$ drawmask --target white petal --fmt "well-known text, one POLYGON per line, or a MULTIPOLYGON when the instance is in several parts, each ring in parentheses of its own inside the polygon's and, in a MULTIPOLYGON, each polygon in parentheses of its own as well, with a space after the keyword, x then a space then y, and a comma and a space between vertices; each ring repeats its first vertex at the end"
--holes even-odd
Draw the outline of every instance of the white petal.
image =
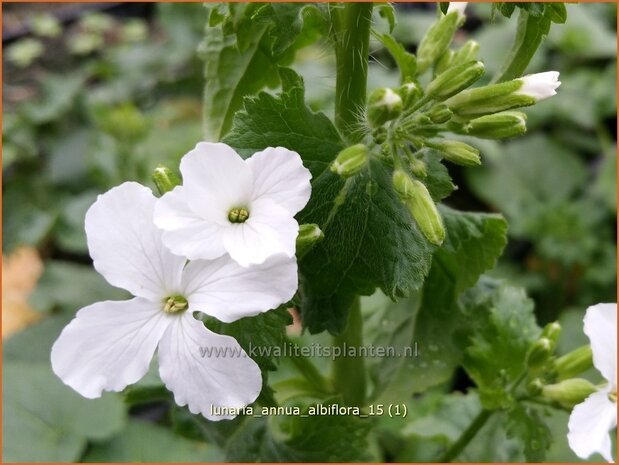
MULTIPOLYGON (((207 259, 217 258, 226 253, 223 243, 223 228, 222 221, 213 215, 209 218, 191 208, 192 204, 206 205, 198 198, 192 198, 183 186, 178 186, 157 201, 154 212, 154 221, 157 226, 164 230, 163 237, 163 243, 175 254, 186 257, 191 260, 202 258, 207 259)), ((217 210, 212 208, 211 213, 217 210)))
POLYGON ((252 187, 252 172, 243 159, 230 147, 222 143, 215 143, 199 142, 195 148, 184 156, 179 164, 183 179, 183 186, 188 190, 190 194, 199 197, 201 201, 226 209, 226 215, 230 208, 247 205, 251 199, 252 187))
POLYGON ((243 317, 256 315, 289 301, 294 295, 298 286, 297 266, 295 257, 289 258, 283 255, 279 255, 268 260, 262 264, 246 268, 239 265, 227 256, 211 261, 191 261, 187 266, 183 275, 184 293, 189 303, 189 308, 193 311, 201 311, 224 322, 231 322, 243 317))
POLYGON ((449 5, 446 14, 449 14, 453 12, 457 12, 459 17, 461 18, 465 16, 464 12, 468 3, 469 2, 449 2, 449 5))
POLYGON ((579 458, 585 459, 597 452, 601 454, 607 462, 612 462, 611 449, 611 443, 609 435, 609 431, 616 426, 617 405, 608 399, 608 390, 593 393, 582 403, 576 406, 571 413, 568 425, 568 441, 571 448, 579 458))
POLYGON ((195 319, 190 312, 183 312, 168 329, 161 341, 159 348, 160 377, 168 389, 174 393, 175 402, 181 406, 187 405, 190 411, 195 414, 200 413, 208 419, 217 420, 232 418, 236 415, 217 416, 212 413, 211 407, 241 408, 253 402, 260 393, 262 382, 260 370, 256 363, 246 354, 234 338, 215 334, 204 327, 203 323, 195 319), (210 358, 204 349, 213 348, 210 358))
POLYGON ((584 332, 590 338, 593 355, 593 361, 595 366, 611 385, 616 388, 617 384, 616 370, 617 358, 617 304, 598 304, 588 308, 584 320, 584 332))
POLYGON ((269 199, 264 198, 251 203, 249 220, 243 223, 231 225, 232 227, 225 229, 223 237, 225 249, 235 261, 244 266, 263 263, 267 258, 279 254, 284 254, 289 257, 295 256, 296 240, 299 228, 298 223, 288 211, 282 208, 269 199))
POLYGON ((60 379, 83 396, 89 398, 99 397, 103 391, 121 391, 128 385, 136 382, 145 375, 157 346, 169 323, 169 316, 164 313, 160 305, 141 298, 135 298, 128 301, 108 301, 95 303, 80 310, 75 317, 64 329, 52 347, 51 360, 53 370, 60 379))
POLYGON ((538 101, 543 100, 557 94, 556 90, 562 83, 558 80, 560 72, 554 71, 550 71, 524 76, 520 79, 522 83, 521 88, 515 93, 535 98, 538 101))
POLYGON ((110 284, 127 290, 137 296, 157 301, 178 290, 185 259, 174 255, 162 244, 161 232, 153 223, 153 211, 156 200, 150 189, 133 182, 127 182, 102 194, 86 213, 85 226, 89 251, 98 272, 102 274, 110 284))
POLYGON ((308 202, 311 194, 310 173, 303 165, 301 158, 298 153, 282 147, 269 148, 256 153, 245 162, 252 168, 254 189, 253 199, 268 198, 286 209, 293 215, 302 209, 308 202))

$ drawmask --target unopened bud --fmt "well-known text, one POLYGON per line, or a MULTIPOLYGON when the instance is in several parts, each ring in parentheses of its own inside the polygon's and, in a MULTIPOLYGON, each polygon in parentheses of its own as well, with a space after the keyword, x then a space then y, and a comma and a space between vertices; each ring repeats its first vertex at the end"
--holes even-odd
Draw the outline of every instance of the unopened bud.
POLYGON ((467 133, 480 138, 489 139, 499 139, 523 135, 526 131, 526 116, 524 113, 515 111, 506 111, 498 113, 484 116, 471 120, 466 128, 467 133))
POLYGON ((551 356, 553 349, 553 344, 548 338, 542 337, 534 342, 529 349, 526 356, 526 365, 531 371, 535 371, 544 366, 551 356))
POLYGON ((541 335, 542 338, 547 338, 551 342, 553 351, 555 347, 561 333, 561 325, 556 321, 549 323, 543 328, 541 335))
POLYGON ((434 76, 438 75, 445 71, 451 66, 453 65, 454 52, 450 49, 448 49, 439 57, 434 66, 434 76))
POLYGON ((472 118, 515 108, 529 106, 556 94, 556 89, 561 84, 558 80, 559 73, 554 71, 526 76, 506 82, 466 90, 452 97, 445 103, 459 116, 463 118, 472 118))
POLYGON ((367 162, 369 154, 368 149, 364 144, 356 144, 345 149, 340 152, 332 164, 330 168, 331 171, 345 178, 351 177, 357 174, 363 169, 367 162))
POLYGON ((473 40, 468 40, 461 48, 454 53, 451 64, 453 66, 459 65, 468 62, 472 60, 477 60, 477 57, 479 49, 479 43, 473 40))
POLYGON ((372 132, 372 136, 376 144, 382 144, 386 142, 388 136, 388 132, 386 128, 383 126, 381 126, 377 128, 372 132))
POLYGON ((368 98, 367 115, 369 123, 372 127, 376 127, 396 118, 401 114, 403 107, 402 97, 389 88, 380 88, 373 91, 368 98))
POLYGON ((457 94, 471 85, 479 79, 484 74, 484 66, 482 62, 476 61, 470 61, 459 65, 451 67, 437 76, 427 87, 426 94, 437 100, 443 100, 457 94))
POLYGON ((455 31, 464 18, 464 16, 460 9, 454 9, 454 11, 450 12, 434 23, 423 38, 419 45, 417 53, 417 70, 420 75, 427 70, 431 64, 435 62, 447 49, 453 38, 455 31))
POLYGON ((446 123, 451 119, 452 113, 450 109, 446 105, 442 104, 438 104, 433 107, 424 114, 428 116, 432 123, 439 124, 446 123))
POLYGON ((425 163, 421 160, 413 156, 412 155, 409 159, 410 164, 410 168, 412 172, 416 177, 421 178, 427 178, 427 167, 425 163))
POLYGON ((181 184, 181 182, 178 176, 168 168, 163 165, 158 165, 154 170, 152 174, 152 178, 160 194, 162 195, 172 190, 177 186, 181 184))
POLYGON ((423 93, 419 86, 411 81, 406 83, 402 84, 398 90, 398 94, 399 94, 402 100, 404 108, 411 106, 421 97, 423 93))
POLYGON ((395 190, 408 209, 421 231, 429 242, 439 246, 445 239, 445 230, 442 219, 438 210, 425 185, 419 181, 411 179, 406 173, 400 170, 395 170, 393 176, 393 185, 395 190))
POLYGON ((528 383, 527 387, 527 391, 528 391, 530 395, 535 396, 539 395, 542 392, 544 385, 540 379, 536 378, 534 379, 528 383))
POLYGON ((300 224, 298 235, 296 241, 296 254, 297 258, 301 258, 303 256, 317 243, 324 239, 324 234, 317 224, 300 224))
POLYGON ((550 400, 557 402, 566 408, 570 408, 582 402, 597 390, 595 386, 587 380, 579 378, 573 378, 571 379, 567 379, 558 383, 544 386, 542 390, 542 396, 550 400))
POLYGON ((554 365, 554 369, 559 380, 567 379, 580 374, 591 368, 593 364, 591 345, 584 345, 556 359, 554 365))
POLYGON ((442 152, 444 158, 449 161, 464 166, 476 166, 481 164, 480 154, 479 150, 461 141, 449 140, 427 143, 428 146, 442 152))

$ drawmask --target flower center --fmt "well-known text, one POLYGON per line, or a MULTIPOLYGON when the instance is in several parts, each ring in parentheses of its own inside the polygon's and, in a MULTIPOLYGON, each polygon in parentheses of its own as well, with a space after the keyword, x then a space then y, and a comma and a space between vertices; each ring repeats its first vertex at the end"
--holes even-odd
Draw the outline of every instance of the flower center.
POLYGON ((188 307, 188 302, 183 296, 175 295, 174 296, 170 296, 164 299, 164 306, 163 310, 167 313, 175 313, 186 310, 188 307))
POLYGON ((241 207, 234 207, 229 211, 228 216, 228 220, 232 223, 244 223, 249 217, 249 212, 247 208, 241 207))
POLYGON ((608 393, 608 397, 611 402, 616 403, 617 401, 617 393, 616 391, 612 391, 608 393))

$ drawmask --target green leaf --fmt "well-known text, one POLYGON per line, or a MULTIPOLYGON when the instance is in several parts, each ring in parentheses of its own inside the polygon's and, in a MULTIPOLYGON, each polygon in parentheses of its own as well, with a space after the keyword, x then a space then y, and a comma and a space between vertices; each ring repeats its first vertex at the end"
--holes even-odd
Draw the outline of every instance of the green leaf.
POLYGON ((566 23, 567 19, 567 11, 564 2, 550 2, 546 3, 547 15, 551 21, 558 24, 562 24, 566 23))
POLYGON ((389 3, 381 4, 380 3, 375 5, 375 7, 378 11, 380 17, 387 20, 389 25, 389 32, 392 33, 396 25, 396 20, 395 9, 393 5, 389 3))
POLYGON ((471 339, 470 345, 466 350, 463 365, 469 375, 475 382, 479 388, 481 400, 486 408, 493 409, 509 405, 513 400, 508 390, 525 369, 525 358, 528 349, 539 335, 540 330, 535 321, 533 302, 526 295, 522 289, 501 285, 489 301, 485 302, 479 311, 486 311, 490 314, 483 326, 471 339))
POLYGON ((71 462, 78 461, 89 439, 96 440, 104 440, 119 432, 123 428, 125 421, 125 410, 118 396, 113 394, 108 394, 99 399, 93 400, 85 399, 63 384, 51 371, 48 365, 8 362, 3 367, 3 460, 10 462, 71 462))
POLYGON ((37 323, 13 335, 3 342, 3 361, 15 361, 49 363, 51 349, 53 344, 60 334, 62 330, 69 322, 73 315, 68 312, 54 316, 48 317, 37 323))
POLYGON ((219 451, 213 446, 201 442, 191 441, 173 434, 170 430, 144 421, 131 420, 123 431, 108 442, 95 444, 88 451, 82 461, 87 462, 127 463, 132 462, 220 462, 222 457, 219 451))
POLYGON ((550 20, 543 16, 536 16, 522 9, 521 9, 518 20, 518 26, 516 35, 512 48, 498 73, 493 78, 492 82, 502 82, 521 77, 541 44, 544 37, 548 34, 550 27, 550 20))
POLYGON ((552 437, 549 429, 541 418, 538 411, 530 407, 525 407, 520 404, 517 404, 506 413, 507 418, 506 429, 509 437, 514 437, 523 445, 524 453, 527 462, 541 462, 545 461, 546 453, 552 442, 552 437))
POLYGON ((303 84, 301 79, 291 70, 281 70, 282 80, 288 89, 278 97, 263 93, 245 100, 244 109, 236 114, 232 130, 224 139, 224 142, 233 147, 244 157, 249 157, 254 153, 268 147, 283 146, 300 154, 306 167, 310 170, 315 179, 321 172, 325 170, 343 147, 340 137, 330 120, 323 113, 314 113, 305 105, 303 84))
POLYGON ((374 396, 385 402, 393 402, 447 380, 461 360, 467 337, 483 320, 485 313, 476 311, 477 305, 470 304, 495 292, 496 284, 487 280, 480 281, 477 286, 458 299, 458 294, 476 283, 482 272, 492 269, 506 242, 506 223, 499 215, 480 214, 459 212, 443 207, 442 211, 448 235, 443 246, 435 252, 431 270, 421 292, 396 304, 383 305, 383 311, 373 310, 369 312, 373 315, 365 324, 370 332, 365 337, 376 345, 394 346, 397 352, 404 353, 406 347, 415 349, 413 358, 407 357, 381 358, 370 363, 372 376, 376 384, 374 396))
MULTIPOLYGON (((226 460, 232 462, 349 462, 368 461, 373 458, 368 451, 368 434, 372 425, 368 420, 349 415, 311 415, 305 418, 299 415, 273 416, 268 420, 251 418, 247 420, 243 427, 232 436, 227 446, 226 460)), ((309 407, 302 410, 307 413, 309 407)))

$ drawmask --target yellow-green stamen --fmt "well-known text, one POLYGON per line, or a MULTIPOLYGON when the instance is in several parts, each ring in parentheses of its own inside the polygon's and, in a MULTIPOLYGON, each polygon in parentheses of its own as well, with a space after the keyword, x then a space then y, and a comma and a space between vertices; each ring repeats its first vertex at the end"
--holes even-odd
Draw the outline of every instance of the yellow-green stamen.
POLYGON ((188 307, 188 303, 186 299, 181 296, 176 295, 174 296, 170 296, 164 299, 164 306, 163 310, 167 313, 174 313, 186 310, 188 307))
POLYGON ((228 220, 232 223, 244 223, 249 217, 249 212, 246 208, 242 207, 235 207, 230 210, 228 214, 228 220))

